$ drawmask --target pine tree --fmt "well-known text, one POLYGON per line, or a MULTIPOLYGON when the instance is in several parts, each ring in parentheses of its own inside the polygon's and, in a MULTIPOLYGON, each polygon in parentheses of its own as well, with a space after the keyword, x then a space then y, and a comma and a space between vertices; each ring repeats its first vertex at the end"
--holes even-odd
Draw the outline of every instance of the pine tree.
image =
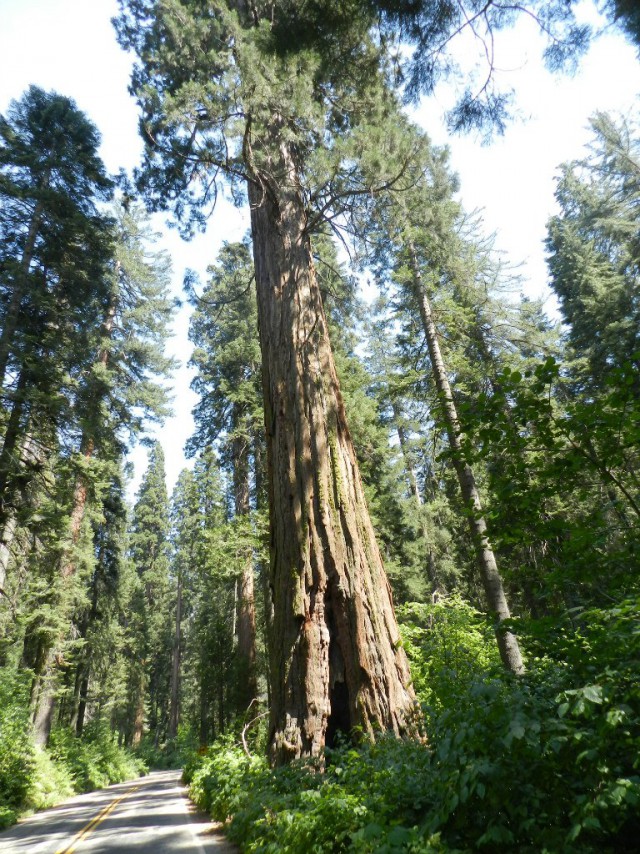
POLYGON ((137 576, 137 582, 132 594, 129 633, 130 651, 129 692, 130 712, 128 741, 135 746, 140 744, 145 725, 153 734, 157 744, 166 733, 169 719, 171 658, 173 620, 171 619, 169 569, 169 505, 165 482, 164 455, 160 444, 156 443, 150 452, 148 468, 140 487, 134 508, 130 541, 130 552, 137 576))
POLYGON ((176 739, 181 718, 181 699, 182 663, 184 651, 183 624, 184 617, 188 610, 185 606, 185 601, 193 587, 193 575, 198 572, 197 561, 197 553, 202 533, 201 518, 197 492, 197 487, 193 473, 185 469, 179 475, 171 500, 172 543, 171 572, 176 595, 175 617, 174 622, 175 629, 172 653, 168 739, 176 739))
POLYGON ((574 376, 585 386, 594 390, 601 389, 608 376, 626 362, 637 371, 640 366, 640 242, 638 238, 638 201, 640 197, 640 147, 635 126, 627 121, 616 124, 607 114, 598 114, 592 121, 594 139, 588 156, 583 160, 564 165, 556 192, 561 213, 550 220, 547 247, 549 252, 550 284, 558 298, 561 312, 568 331, 568 344, 584 365, 574 365, 574 376))
POLYGON ((219 463, 211 446, 203 448, 194 466, 194 477, 197 495, 194 511, 199 516, 201 532, 197 542, 193 579, 191 631, 186 639, 186 649, 192 687, 190 693, 190 719, 202 745, 224 732, 233 715, 234 639, 235 605, 234 589, 237 572, 235 561, 229 561, 232 533, 229 529, 227 507, 219 463))
POLYGON ((73 547, 77 542, 91 484, 93 467, 98 470, 109 459, 119 459, 125 450, 127 440, 132 441, 149 422, 161 422, 167 413, 167 393, 160 381, 167 376, 174 363, 163 354, 173 305, 167 296, 170 263, 166 254, 150 251, 155 237, 149 230, 146 219, 139 206, 119 203, 114 206, 113 247, 109 267, 106 272, 107 292, 101 320, 94 333, 94 360, 79 382, 72 422, 76 429, 77 455, 77 469, 70 518, 70 548, 63 557, 63 572, 72 572, 73 547))
POLYGON ((402 192, 391 192, 370 203, 354 217, 365 251, 374 238, 371 227, 371 214, 377 221, 378 243, 370 254, 381 275, 392 270, 401 288, 400 300, 412 323, 418 318, 423 338, 426 343, 436 399, 437 417, 445 432, 450 450, 450 459, 457 478, 476 558, 476 562, 489 610, 497 619, 496 637, 504 667, 515 673, 522 673, 523 665, 518 643, 513 633, 499 625, 511 617, 502 578, 499 572, 494 550, 489 541, 487 523, 476 476, 463 441, 463 428, 449 378, 451 370, 446 363, 440 341, 440 333, 432 306, 432 294, 453 281, 469 273, 458 261, 462 243, 455 232, 461 211, 451 196, 455 183, 446 166, 446 153, 432 149, 427 138, 399 116, 398 121, 408 138, 413 138, 416 158, 407 171, 402 192))
POLYGON ((112 188, 97 153, 100 138, 96 129, 70 99, 32 86, 19 101, 12 101, 6 116, 0 118, 0 192, 3 198, 0 226, 3 242, 0 282, 2 302, 2 331, 0 335, 0 386, 4 387, 7 369, 18 370, 21 362, 20 354, 29 341, 20 340, 20 325, 47 297, 48 281, 44 273, 52 257, 64 264, 64 254, 84 249, 77 242, 96 238, 96 199, 105 197, 112 188))

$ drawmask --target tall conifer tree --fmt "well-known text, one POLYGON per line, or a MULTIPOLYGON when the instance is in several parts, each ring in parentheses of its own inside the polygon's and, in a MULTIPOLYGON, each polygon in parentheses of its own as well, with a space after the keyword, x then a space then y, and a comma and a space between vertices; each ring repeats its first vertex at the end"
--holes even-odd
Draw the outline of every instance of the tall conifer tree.
MULTIPOLYGON (((366 113, 376 116, 379 134, 386 115, 378 70, 379 50, 368 37, 369 17, 354 17, 343 4, 326 0, 311 10, 313 21, 305 20, 297 3, 261 4, 215 2, 205 8, 191 0, 167 4, 123 1, 117 25, 121 43, 137 52, 140 59, 132 83, 142 107, 148 145, 142 179, 148 198, 159 206, 174 198, 178 215, 210 200, 220 169, 232 180, 245 180, 250 205, 262 364, 271 527, 271 588, 274 618, 270 653, 273 682, 269 752, 276 763, 320 752, 336 731, 359 727, 372 737, 378 728, 399 734, 411 730, 414 704, 406 658, 401 648, 388 584, 370 520, 342 400, 311 250, 312 198, 324 215, 335 197, 331 183, 346 152, 338 139, 366 113), (202 167, 210 171, 201 183, 202 167)), ((348 193, 358 181, 348 178, 342 189, 348 193)))
POLYGON ((134 509, 129 551, 138 577, 131 602, 129 696, 130 706, 130 743, 135 746, 140 743, 146 722, 158 741, 167 731, 169 714, 172 635, 173 622, 171 618, 169 574, 169 505, 165 481, 164 452, 157 442, 150 452, 148 468, 140 487, 134 509))

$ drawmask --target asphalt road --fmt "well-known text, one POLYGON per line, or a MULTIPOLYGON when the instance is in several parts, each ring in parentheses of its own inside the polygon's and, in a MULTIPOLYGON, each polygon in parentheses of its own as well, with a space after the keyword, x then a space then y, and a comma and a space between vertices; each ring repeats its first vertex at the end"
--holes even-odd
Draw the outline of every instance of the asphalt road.
POLYGON ((232 854, 236 849, 214 830, 207 817, 195 812, 180 782, 180 771, 153 772, 146 777, 80 796, 22 821, 17 825, 0 834, 0 854, 102 854, 133 851, 137 854, 232 854))

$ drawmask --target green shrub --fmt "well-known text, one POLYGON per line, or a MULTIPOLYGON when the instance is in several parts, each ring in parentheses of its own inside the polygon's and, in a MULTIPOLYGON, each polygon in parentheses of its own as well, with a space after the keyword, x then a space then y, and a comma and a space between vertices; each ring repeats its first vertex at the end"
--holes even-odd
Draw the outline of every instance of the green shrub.
POLYGON ((494 631, 486 615, 479 612, 458 596, 450 596, 434 604, 410 603, 398 608, 398 616, 403 644, 410 663, 414 688, 421 704, 428 714, 436 714, 447 708, 457 707, 468 701, 468 684, 483 675, 499 672, 501 668, 494 631))
POLYGON ((239 747, 233 745, 230 737, 218 739, 209 749, 205 755, 199 758, 190 777, 190 795, 198 807, 210 813, 215 820, 224 821, 230 816, 235 814, 244 803, 246 794, 245 782, 252 778, 268 772, 266 760, 258 756, 249 756, 239 747))
POLYGON ((15 813, 23 807, 34 778, 36 762, 34 748, 30 735, 30 728, 28 694, 28 677, 24 674, 17 674, 7 669, 0 670, 0 809, 0 824, 6 826, 15 820, 15 813))
POLYGON ((35 752, 35 772, 27 796, 25 805, 26 811, 35 811, 51 807, 72 796, 77 792, 74 781, 68 768, 62 763, 56 762, 48 751, 38 748, 35 752))
POLYGON ((77 738, 70 729, 63 727, 54 729, 51 735, 49 750, 56 764, 65 768, 70 775, 76 791, 85 792, 136 777, 146 772, 147 768, 143 760, 124 748, 118 746, 116 738, 107 725, 101 722, 91 722, 86 726, 82 738, 77 738))
POLYGON ((0 805, 0 831, 8 827, 9 827, 17 821, 18 816, 16 812, 10 808, 2 805, 0 805))
POLYGON ((470 608, 468 624, 461 618, 469 606, 455 602, 406 609, 412 620, 404 634, 420 694, 426 698, 427 744, 384 737, 373 743, 327 751, 324 773, 308 763, 270 770, 262 758, 249 757, 230 740, 218 742, 190 769, 192 797, 215 818, 228 822, 229 837, 248 852, 361 852, 465 852, 470 851, 575 854, 608 854, 636 850, 640 829, 640 629, 638 602, 632 599, 613 609, 583 612, 575 627, 560 631, 542 623, 520 628, 529 649, 530 669, 523 678, 515 678, 496 668, 491 628, 470 608), (435 612, 432 637, 424 627, 435 612))

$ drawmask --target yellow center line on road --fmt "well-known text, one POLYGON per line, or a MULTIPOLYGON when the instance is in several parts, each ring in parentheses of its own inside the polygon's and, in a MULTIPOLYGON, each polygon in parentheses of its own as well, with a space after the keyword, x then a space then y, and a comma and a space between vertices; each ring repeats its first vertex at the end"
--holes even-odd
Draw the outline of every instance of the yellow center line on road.
POLYGON ((113 811, 118 804, 135 791, 141 788, 141 783, 127 790, 124 794, 117 798, 101 810, 83 829, 78 832, 69 845, 57 850, 55 854, 74 854, 77 847, 83 840, 87 836, 113 811))

